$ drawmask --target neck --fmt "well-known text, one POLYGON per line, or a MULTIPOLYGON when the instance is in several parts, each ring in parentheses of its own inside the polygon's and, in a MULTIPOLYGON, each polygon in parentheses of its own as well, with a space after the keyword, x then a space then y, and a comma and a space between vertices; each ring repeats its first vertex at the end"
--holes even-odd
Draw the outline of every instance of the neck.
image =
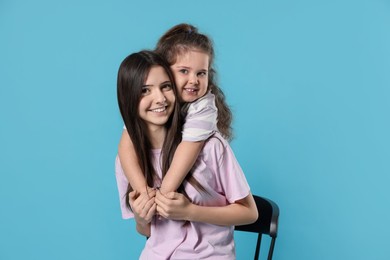
POLYGON ((163 127, 153 129, 149 128, 148 135, 149 139, 153 149, 161 149, 163 145, 165 139, 166 129, 163 127))

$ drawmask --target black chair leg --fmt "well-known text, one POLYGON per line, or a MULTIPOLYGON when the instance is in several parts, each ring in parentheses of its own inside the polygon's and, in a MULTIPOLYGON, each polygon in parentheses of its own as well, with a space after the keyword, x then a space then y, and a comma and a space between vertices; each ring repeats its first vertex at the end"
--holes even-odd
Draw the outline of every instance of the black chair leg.
POLYGON ((261 243, 262 235, 260 234, 259 233, 257 241, 255 254, 254 259, 254 260, 258 260, 259 258, 260 247, 261 243))
POLYGON ((274 237, 272 237, 271 244, 270 246, 267 260, 272 260, 274 247, 275 246, 275 242, 276 238, 274 237))

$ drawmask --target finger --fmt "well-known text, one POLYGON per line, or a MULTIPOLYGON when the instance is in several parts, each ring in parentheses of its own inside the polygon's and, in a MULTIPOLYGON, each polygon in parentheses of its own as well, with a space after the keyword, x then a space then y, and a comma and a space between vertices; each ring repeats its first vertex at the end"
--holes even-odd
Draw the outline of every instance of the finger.
POLYGON ((154 198, 150 198, 146 203, 144 206, 145 209, 149 210, 155 203, 155 199, 154 198))
POLYGON ((146 217, 150 209, 155 203, 155 198, 153 197, 151 198, 147 198, 149 199, 145 200, 145 203, 141 204, 140 205, 141 211, 141 215, 144 217, 146 217))
POLYGON ((141 197, 142 196, 148 199, 156 196, 156 191, 153 189, 148 189, 141 193, 141 197))
POLYGON ((159 215, 165 218, 167 218, 167 214, 164 209, 164 208, 157 204, 156 205, 156 210, 159 215))
POLYGON ((151 191, 155 191, 155 188, 150 187, 148 186, 146 190, 146 191, 151 192, 151 191))
POLYGON ((150 208, 146 216, 146 220, 147 218, 149 222, 155 214, 156 212, 156 208, 157 206, 154 202, 153 204, 150 208))
POLYGON ((142 215, 146 215, 142 213, 144 210, 146 203, 150 200, 149 196, 145 193, 141 193, 138 197, 134 202, 134 208, 138 214, 142 215))
POLYGON ((158 213, 164 213, 164 216, 166 216, 168 210, 170 206, 169 207, 170 200, 165 198, 162 194, 158 192, 157 194, 158 194, 155 199, 155 204, 156 202, 157 207, 156 209, 158 213))
POLYGON ((131 191, 129 194, 129 203, 133 208, 134 201, 136 200, 137 196, 137 191, 133 190, 135 191, 131 191))
POLYGON ((152 189, 154 190, 149 190, 147 193, 148 197, 151 198, 156 196, 156 190, 152 189))
POLYGON ((166 205, 165 206, 169 203, 170 200, 165 197, 160 191, 157 191, 156 195, 155 200, 158 205, 162 206, 166 205))
POLYGON ((164 207, 165 210, 167 211, 168 208, 178 206, 183 200, 183 195, 179 193, 175 192, 170 192, 165 195, 165 196, 161 194, 160 196, 156 197, 156 203, 164 207))
POLYGON ((164 196, 158 189, 156 192, 156 199, 161 200, 165 197, 164 196))
MULTIPOLYGON (((147 203, 148 200, 153 197, 154 199, 154 196, 151 196, 147 193, 149 192, 144 192, 140 194, 139 198, 140 204, 143 204, 147 203)), ((153 195, 152 193, 151 195, 153 195)))
POLYGON ((168 199, 178 199, 178 197, 180 194, 176 192, 172 192, 174 191, 170 192, 169 191, 166 195, 165 193, 165 197, 168 199))
POLYGON ((179 193, 173 192, 169 192, 166 194, 160 193, 162 192, 158 190, 156 194, 156 198, 157 197, 157 195, 159 200, 164 202, 165 203, 169 203, 172 199, 176 199, 176 194, 180 194, 179 193))

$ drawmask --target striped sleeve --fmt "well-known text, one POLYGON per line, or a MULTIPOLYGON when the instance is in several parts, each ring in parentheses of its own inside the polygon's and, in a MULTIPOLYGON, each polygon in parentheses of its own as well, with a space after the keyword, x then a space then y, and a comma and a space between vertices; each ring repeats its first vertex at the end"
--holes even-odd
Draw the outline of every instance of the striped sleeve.
POLYGON ((217 117, 218 113, 215 103, 215 96, 210 92, 205 95, 205 96, 190 104, 188 109, 187 114, 183 128, 182 135, 182 141, 189 141, 193 142, 206 140, 217 131, 217 117))

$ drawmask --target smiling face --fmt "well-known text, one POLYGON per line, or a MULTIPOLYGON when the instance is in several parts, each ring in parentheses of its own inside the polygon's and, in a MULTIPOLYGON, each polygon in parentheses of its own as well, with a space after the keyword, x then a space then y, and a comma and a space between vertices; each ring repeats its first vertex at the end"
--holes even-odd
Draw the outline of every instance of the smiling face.
POLYGON ((147 78, 142 88, 142 96, 139 103, 138 108, 138 112, 140 117, 146 124, 150 130, 155 130, 164 127, 170 116, 174 108, 175 102, 175 96, 172 88, 172 84, 168 76, 163 67, 159 66, 153 66, 150 70, 147 78))
POLYGON ((203 52, 194 50, 191 50, 178 55, 175 63, 171 66, 175 79, 176 86, 178 94, 182 102, 193 102, 206 94, 208 87, 209 55, 203 52))

